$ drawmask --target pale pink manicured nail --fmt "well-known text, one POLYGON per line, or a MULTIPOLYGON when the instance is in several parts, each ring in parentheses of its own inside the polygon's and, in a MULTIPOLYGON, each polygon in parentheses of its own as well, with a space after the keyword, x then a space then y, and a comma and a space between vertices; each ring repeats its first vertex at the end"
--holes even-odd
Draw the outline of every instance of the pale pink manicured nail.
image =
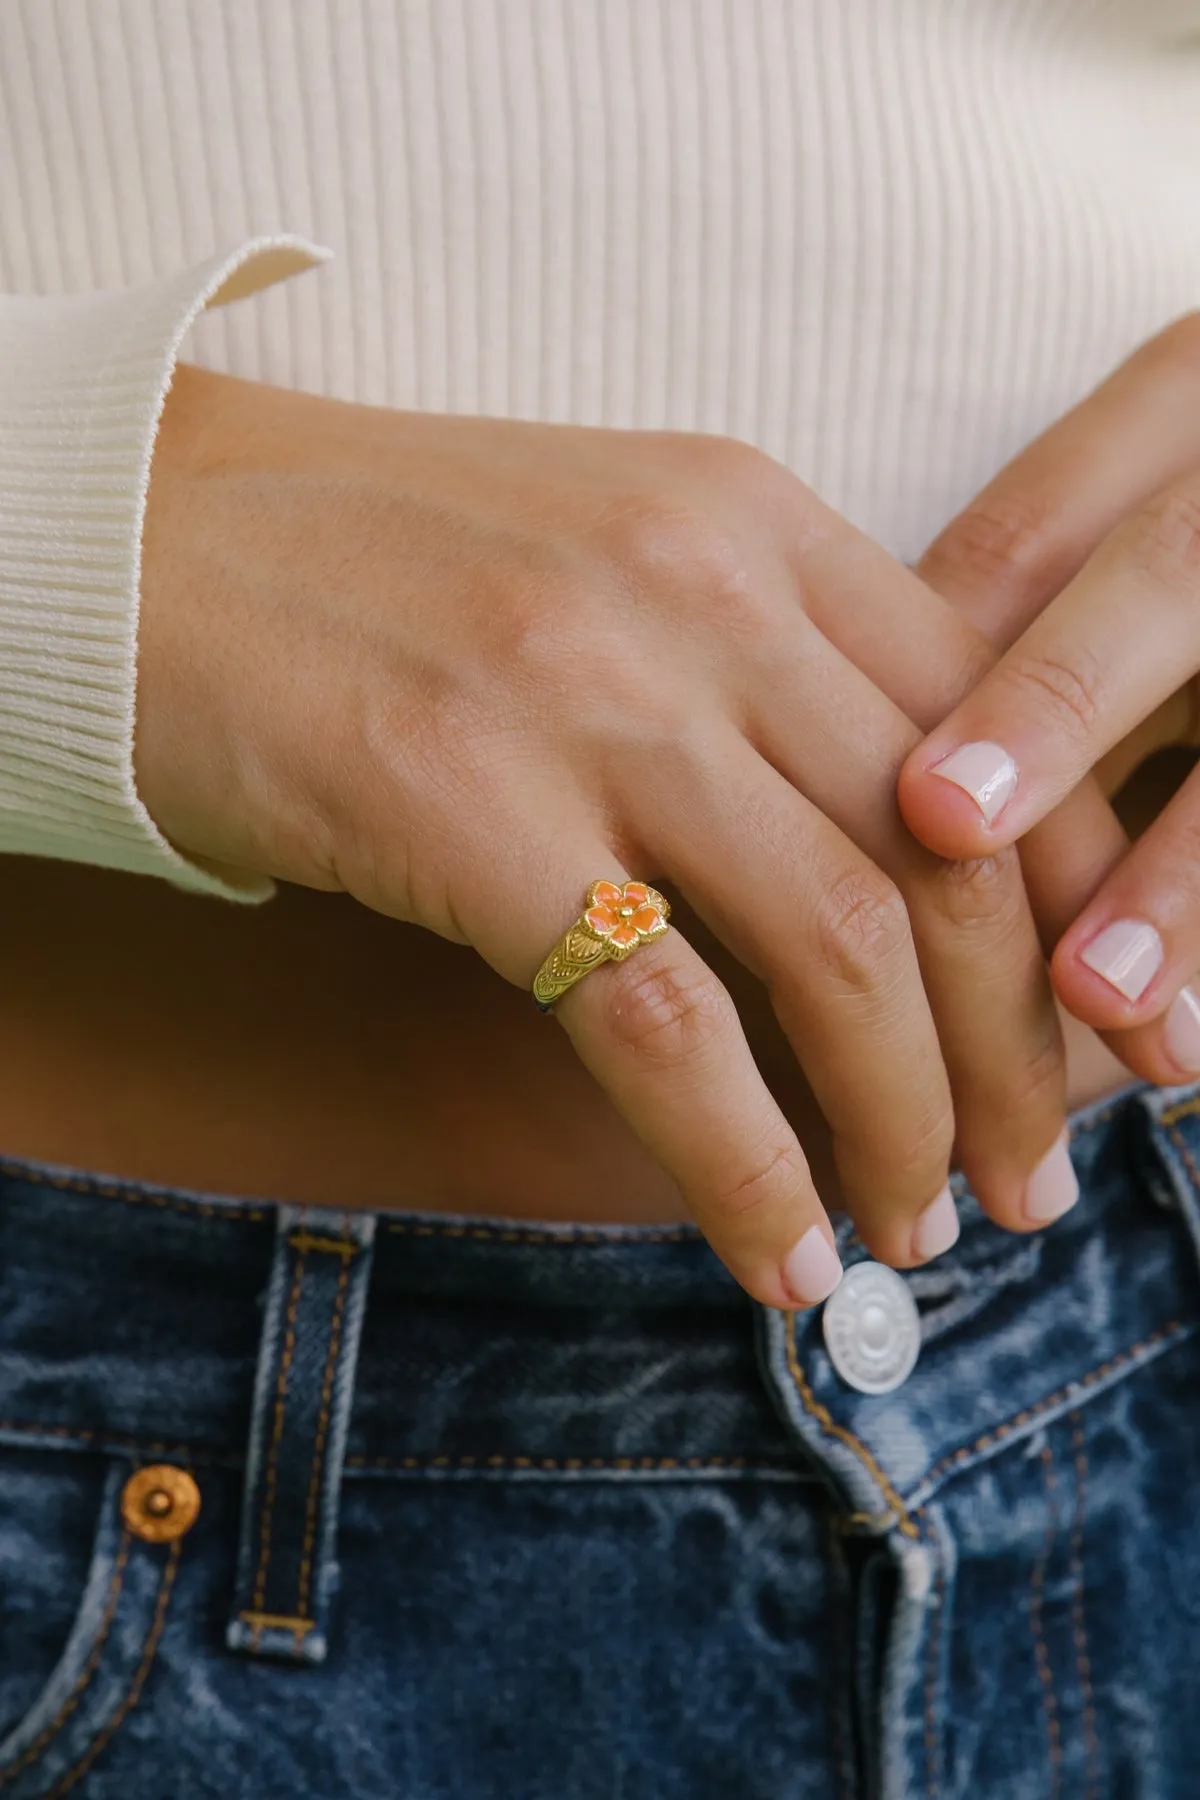
POLYGON ((1184 988, 1167 1011, 1164 1026, 1164 1041, 1168 1054, 1182 1071, 1189 1074, 1200 1073, 1200 1001, 1189 988, 1184 988))
POLYGON ((842 1279, 843 1269, 837 1253, 818 1226, 814 1225, 808 1229, 784 1260, 782 1270, 785 1285, 799 1304, 808 1305, 822 1301, 832 1293, 842 1279))
POLYGON ((935 1199, 919 1214, 913 1233, 913 1254, 923 1260, 929 1260, 945 1252, 957 1241, 961 1229, 951 1188, 947 1184, 935 1199))
POLYGON ((987 741, 962 744, 928 771, 957 785, 975 801, 986 823, 993 823, 1016 789, 1018 774, 1015 762, 1002 746, 987 741))
POLYGON ((1104 929, 1079 952, 1081 961, 1099 975, 1128 1000, 1135 1001, 1145 992, 1163 962, 1164 952, 1162 941, 1156 929, 1145 921, 1119 920, 1104 929))
POLYGON ((1079 1198, 1079 1186, 1070 1160, 1068 1135, 1064 1132, 1056 1144, 1028 1178, 1024 1199, 1024 1212, 1028 1221, 1039 1224, 1049 1223, 1069 1210, 1079 1198))

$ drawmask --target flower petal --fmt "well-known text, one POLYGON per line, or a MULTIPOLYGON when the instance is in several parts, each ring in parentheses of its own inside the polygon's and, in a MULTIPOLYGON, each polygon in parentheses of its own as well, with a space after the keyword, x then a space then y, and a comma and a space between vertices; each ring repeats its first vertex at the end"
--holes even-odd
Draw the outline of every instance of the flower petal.
POLYGON ((591 904, 598 904, 612 906, 619 906, 622 902, 622 889, 611 882, 601 880, 594 883, 591 890, 591 904))
POLYGON ((662 929, 666 922, 656 908, 650 905, 645 905, 633 914, 629 922, 640 934, 648 935, 662 929))
POLYGON ((634 945, 639 941, 639 933, 633 927, 631 921, 623 921, 610 933, 610 940, 613 945, 622 948, 634 945))
POLYGON ((649 897, 649 890, 645 884, 637 882, 629 882, 624 885, 623 896, 623 903, 637 907, 647 904, 649 897))
POLYGON ((619 916, 606 907, 596 906, 588 910, 584 916, 589 927, 600 936, 611 936, 619 921, 619 916))

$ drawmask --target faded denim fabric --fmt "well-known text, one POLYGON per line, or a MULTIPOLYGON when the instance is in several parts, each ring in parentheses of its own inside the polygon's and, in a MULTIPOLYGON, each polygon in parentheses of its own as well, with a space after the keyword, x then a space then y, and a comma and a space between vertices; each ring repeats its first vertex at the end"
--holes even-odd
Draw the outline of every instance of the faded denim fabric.
POLYGON ((872 1398, 846 1387, 825 1355, 819 1315, 768 1314, 747 1301, 691 1228, 548 1227, 401 1214, 358 1215, 212 1198, 10 1163, 0 1166, 0 1799, 168 1800, 876 1800, 1197 1800, 1200 1780, 1200 1090, 1132 1090, 1073 1122, 1081 1204, 1045 1233, 1017 1238, 992 1227, 959 1184, 963 1236, 947 1257, 906 1278, 922 1315, 920 1360, 898 1391, 872 1398), (190 1471, 202 1492, 199 1520, 172 1543, 149 1543, 122 1522, 121 1493, 134 1467, 156 1463, 190 1471))

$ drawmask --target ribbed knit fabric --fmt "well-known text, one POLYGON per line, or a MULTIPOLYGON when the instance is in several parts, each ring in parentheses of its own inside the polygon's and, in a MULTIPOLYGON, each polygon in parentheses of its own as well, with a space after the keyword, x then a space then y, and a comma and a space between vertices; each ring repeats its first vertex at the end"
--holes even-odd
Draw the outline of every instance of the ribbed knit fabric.
MULTIPOLYGON (((378 404, 734 434, 775 454, 860 526, 908 561, 994 470, 1134 346, 1200 301, 1200 0, 0 0, 0 292, 47 296, 37 367, 26 351, 34 313, 0 310, 0 369, 16 369, 24 417, 58 417, 60 453, 35 504, 68 536, 69 554, 31 558, 18 496, 32 466, 11 397, 0 438, 0 567, 20 566, 21 630, 41 632, 39 697, 4 677, 0 745, 32 744, 92 668, 72 621, 95 607, 112 628, 104 655, 132 655, 136 560, 125 554, 123 597, 110 533, 90 527, 79 496, 103 491, 114 443, 84 397, 92 320, 135 319, 137 295, 61 313, 54 295, 141 286, 259 234, 300 233, 336 252, 328 268, 197 320, 182 354, 216 369, 378 404)), ((6 749, 4 846, 145 867, 146 819, 96 813, 82 773, 130 720, 120 712, 75 711, 77 755, 45 829, 47 751, 29 788, 6 749)), ((137 415, 150 451, 154 407, 132 405, 116 433, 127 476, 137 415)), ((134 332, 126 348, 139 367, 156 352, 134 332)))
POLYGON ((184 886, 242 899, 264 899, 274 888, 266 878, 201 869, 180 856, 159 832, 136 793, 132 758, 140 547, 154 436, 179 344, 189 324, 205 305, 226 303, 321 260, 325 252, 298 239, 261 239, 133 291, 46 300, 0 296, 0 849, 78 860, 166 877, 184 886))

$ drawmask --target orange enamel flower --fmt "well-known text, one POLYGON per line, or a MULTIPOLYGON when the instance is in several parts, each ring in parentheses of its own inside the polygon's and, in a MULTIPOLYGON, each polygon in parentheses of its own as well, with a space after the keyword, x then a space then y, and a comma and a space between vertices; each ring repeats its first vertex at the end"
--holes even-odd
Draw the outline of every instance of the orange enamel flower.
POLYGON ((597 881, 589 889, 588 906, 583 918, 591 931, 608 942, 611 954, 624 957, 639 943, 659 934, 667 929, 666 902, 643 883, 629 882, 622 887, 607 881, 597 881))

